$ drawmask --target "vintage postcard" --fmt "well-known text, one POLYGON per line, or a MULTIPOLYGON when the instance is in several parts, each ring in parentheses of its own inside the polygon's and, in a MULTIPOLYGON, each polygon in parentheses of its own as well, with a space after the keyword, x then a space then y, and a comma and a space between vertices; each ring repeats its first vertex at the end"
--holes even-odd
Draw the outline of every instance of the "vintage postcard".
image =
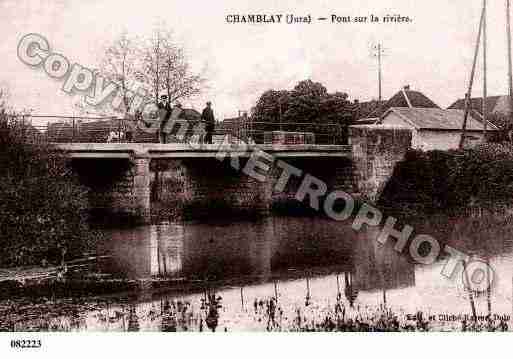
POLYGON ((343 339, 343 332, 507 332, 513 330, 513 99, 510 0, 446 0, 244 1, 0 0, 0 8, 0 278, 0 331, 9 333, 8 353, 43 351, 48 333, 113 333, 201 332, 227 336, 243 332, 289 333, 326 332, 343 339))

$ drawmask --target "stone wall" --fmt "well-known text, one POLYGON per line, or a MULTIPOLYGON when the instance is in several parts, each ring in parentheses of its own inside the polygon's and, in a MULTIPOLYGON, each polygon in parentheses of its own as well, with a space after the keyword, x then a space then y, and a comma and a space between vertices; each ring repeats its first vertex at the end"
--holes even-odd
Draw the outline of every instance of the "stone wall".
MULTIPOLYGON (((284 192, 279 193, 273 190, 282 171, 281 167, 273 166, 265 182, 259 182, 241 171, 237 171, 230 167, 228 161, 222 163, 215 159, 203 159, 197 158, 184 160, 153 160, 151 165, 152 211, 166 215, 169 209, 177 209, 180 213, 187 212, 187 216, 223 216, 227 217, 240 215, 259 216, 266 215, 270 210, 275 209, 294 211, 303 205, 297 201, 295 197, 305 174, 309 174, 318 178, 326 183, 329 191, 336 190, 343 190, 350 193, 354 192, 354 184, 352 170, 352 161, 348 158, 320 158, 286 159, 286 163, 301 170, 303 174, 301 177, 292 176, 284 192)), ((241 169, 245 164, 246 160, 241 159, 241 169)))
MULTIPOLYGON (((283 161, 289 165, 293 166, 302 171, 302 177, 292 176, 283 192, 277 192, 273 190, 272 197, 272 206, 280 210, 289 208, 292 210, 296 207, 305 207, 296 200, 296 195, 304 177, 304 175, 308 174, 321 180, 327 185, 328 193, 335 190, 341 190, 350 193, 354 193, 355 187, 353 173, 353 166, 350 158, 307 158, 295 159, 291 158, 283 161)), ((274 168, 270 175, 273 188, 283 169, 278 168, 274 168)))
POLYGON ((353 159, 354 179, 357 190, 362 197, 371 201, 377 201, 382 190, 392 174, 396 163, 402 160, 406 152, 411 148, 412 142, 412 133, 410 129, 396 127, 372 125, 366 125, 362 126, 350 126, 350 140, 353 147, 353 159))
MULTIPOLYGON (((227 217, 240 215, 259 216, 264 215, 270 210, 271 189, 268 183, 258 181, 241 172, 230 167, 228 162, 221 162, 214 158, 194 158, 196 159, 173 160, 158 160, 159 165, 152 166, 152 177, 154 193, 152 207, 156 202, 160 208, 165 209, 168 205, 179 209, 186 217, 223 216, 227 217)), ((247 161, 241 159, 241 169, 247 161)))
POLYGON ((89 205, 94 219, 108 223, 113 222, 131 220, 142 223, 149 221, 150 199, 150 183, 149 158, 137 158, 132 160, 124 159, 76 159, 72 161, 72 167, 78 175, 80 181, 88 190, 89 205))

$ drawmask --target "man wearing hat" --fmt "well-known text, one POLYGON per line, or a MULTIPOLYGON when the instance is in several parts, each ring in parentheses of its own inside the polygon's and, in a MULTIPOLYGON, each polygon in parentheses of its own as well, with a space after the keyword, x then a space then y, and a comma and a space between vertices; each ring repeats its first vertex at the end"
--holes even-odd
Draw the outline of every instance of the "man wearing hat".
POLYGON ((167 139, 167 135, 164 130, 167 123, 170 117, 171 111, 170 104, 167 95, 162 95, 161 100, 158 105, 159 109, 159 117, 161 121, 159 134, 160 132, 159 141, 161 143, 166 143, 167 139))
POLYGON ((205 125, 205 129, 206 133, 205 138, 205 143, 207 143, 212 144, 212 140, 213 134, 215 127, 215 120, 213 111, 211 107, 211 103, 209 100, 206 104, 206 106, 203 111, 201 117, 202 121, 204 121, 205 125))

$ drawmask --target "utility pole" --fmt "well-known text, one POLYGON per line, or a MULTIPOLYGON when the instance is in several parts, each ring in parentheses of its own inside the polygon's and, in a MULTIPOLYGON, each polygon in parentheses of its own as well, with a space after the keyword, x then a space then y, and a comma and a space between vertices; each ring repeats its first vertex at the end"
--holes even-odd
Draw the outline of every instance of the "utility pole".
POLYGON ((380 103, 382 100, 382 71, 381 58, 382 52, 381 43, 378 43, 378 82, 379 92, 378 99, 380 103))
POLYGON ((381 43, 379 41, 378 44, 372 46, 373 53, 372 54, 373 57, 377 58, 378 64, 378 101, 382 102, 382 57, 384 53, 384 50, 381 43))
POLYGON ((279 130, 282 131, 283 131, 282 126, 282 97, 279 97, 279 130))
POLYGON ((378 43, 372 46, 372 51, 371 56, 377 58, 378 64, 378 98, 379 104, 381 103, 382 99, 382 58, 384 54, 384 50, 382 45, 379 41, 378 43))
POLYGON ((468 90, 466 94, 465 111, 464 116, 461 136, 459 145, 459 149, 462 149, 463 147, 466 134, 466 129, 468 117, 470 111, 471 99, 472 90, 479 51, 481 40, 482 29, 483 27, 484 11, 482 11, 480 20, 479 27, 475 49, 474 57, 468 90))
POLYGON ((508 74, 509 96, 509 111, 508 111, 510 123, 513 121, 513 85, 512 62, 512 51, 511 28, 511 17, 510 13, 511 9, 510 0, 506 0, 506 5, 507 27, 507 42, 508 56, 508 74))
POLYGON ((483 124, 483 142, 486 142, 487 122, 487 0, 483 0, 483 100, 482 104, 483 124))

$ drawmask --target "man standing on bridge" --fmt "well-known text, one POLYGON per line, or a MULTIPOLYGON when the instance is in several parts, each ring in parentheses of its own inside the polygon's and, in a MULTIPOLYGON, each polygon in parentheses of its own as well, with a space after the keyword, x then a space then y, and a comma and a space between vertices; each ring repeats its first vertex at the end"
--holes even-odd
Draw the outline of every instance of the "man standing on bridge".
POLYGON ((161 103, 160 101, 158 105, 159 111, 159 116, 161 121, 160 125, 160 129, 159 134, 160 132, 159 141, 161 143, 166 143, 167 141, 167 133, 165 132, 165 128, 170 117, 171 113, 171 108, 168 97, 167 95, 162 95, 161 98, 161 103))
POLYGON ((205 139, 205 143, 207 143, 212 144, 212 140, 213 134, 215 127, 215 120, 213 111, 211 107, 211 103, 210 101, 206 103, 206 106, 202 113, 201 118, 205 123, 205 128, 206 132, 205 139))

